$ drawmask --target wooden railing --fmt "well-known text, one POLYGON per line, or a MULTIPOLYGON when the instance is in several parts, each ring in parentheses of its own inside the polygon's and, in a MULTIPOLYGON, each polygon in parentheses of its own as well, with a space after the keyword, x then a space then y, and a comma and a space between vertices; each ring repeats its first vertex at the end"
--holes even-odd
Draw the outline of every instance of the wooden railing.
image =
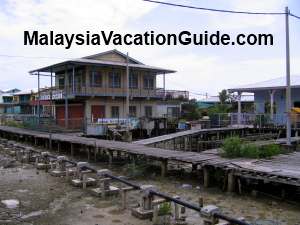
MULTIPOLYGON (((71 86, 66 88, 66 90, 57 88, 52 88, 52 99, 63 99, 66 92, 68 97, 83 96, 109 96, 126 97, 126 88, 119 88, 97 87, 79 87, 81 86, 73 87, 71 86)), ((189 97, 189 91, 169 90, 165 90, 161 88, 155 89, 142 89, 129 89, 129 93, 130 97, 143 97, 167 99, 178 99, 187 100, 189 97)), ((41 91, 41 100, 50 100, 51 93, 51 89, 41 91)))

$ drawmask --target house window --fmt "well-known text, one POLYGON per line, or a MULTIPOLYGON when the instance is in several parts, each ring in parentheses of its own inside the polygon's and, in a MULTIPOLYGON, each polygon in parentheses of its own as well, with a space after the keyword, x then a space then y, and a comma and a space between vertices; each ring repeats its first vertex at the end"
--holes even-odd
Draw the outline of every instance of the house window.
POLYGON ((137 110, 136 106, 129 106, 129 117, 136 117, 137 111, 137 110))
POLYGON ((64 77, 59 77, 58 81, 59 89, 64 89, 65 81, 64 77))
POLYGON ((179 117, 180 109, 179 107, 167 107, 167 116, 170 117, 179 117))
MULTIPOLYGON (((271 112, 271 106, 270 102, 265 102, 264 111, 267 115, 268 114, 271 112)), ((276 102, 274 102, 273 105, 273 113, 276 114, 276 110, 277 106, 276 108, 276 102)))
POLYGON ((90 74, 90 86, 93 87, 101 87, 102 85, 102 74, 100 72, 96 71, 91 71, 90 74))
POLYGON ((131 73, 129 76, 129 88, 134 88, 134 89, 138 88, 138 74, 134 73, 131 73))
POLYGON ((115 72, 111 72, 109 75, 109 87, 112 88, 121 88, 121 77, 120 73, 115 72))
POLYGON ((119 106, 112 106, 111 109, 111 117, 114 118, 119 118, 119 106))
POLYGON ((145 115, 147 118, 152 117, 152 106, 145 106, 145 115))
POLYGON ((144 79, 144 89, 154 89, 154 77, 152 76, 145 76, 144 79))

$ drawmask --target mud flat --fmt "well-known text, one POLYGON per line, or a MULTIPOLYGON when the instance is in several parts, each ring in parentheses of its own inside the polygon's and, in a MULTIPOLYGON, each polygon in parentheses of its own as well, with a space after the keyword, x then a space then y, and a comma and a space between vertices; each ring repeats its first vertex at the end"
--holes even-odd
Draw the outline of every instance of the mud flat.
MULTIPOLYGON (((130 210, 120 210, 120 198, 116 197, 111 197, 104 200, 90 195, 89 192, 72 186, 62 178, 51 176, 43 171, 38 171, 31 165, 17 163, 12 161, 8 167, 0 169, 0 202, 13 203, 8 208, 7 204, 0 203, 0 224, 40 224, 51 225, 55 224, 64 225, 94 224, 109 225, 115 224, 134 225, 143 225, 152 224, 152 222, 147 220, 139 220, 130 215, 130 210)), ((136 182, 146 184, 155 184, 161 191, 174 195, 179 195, 184 199, 192 202, 197 203, 199 196, 203 196, 205 204, 214 204, 220 207, 223 212, 238 217, 242 216, 251 221, 259 219, 265 219, 277 221, 281 224, 286 224, 291 225, 300 224, 300 207, 298 206, 266 198, 255 198, 224 193, 215 188, 207 189, 197 186, 196 181, 182 180, 172 177, 164 178, 146 177, 149 179, 144 178, 136 179, 136 182)), ((202 224, 202 221, 198 213, 187 210, 187 221, 191 224, 202 224)), ((139 199, 138 194, 130 191, 129 200, 129 208, 137 205, 139 199)), ((125 175, 120 167, 115 167, 111 169, 115 174, 125 175)), ((100 168, 107 168, 106 164, 98 164, 94 165, 100 168)), ((7 155, 6 160, 10 159, 7 155)))

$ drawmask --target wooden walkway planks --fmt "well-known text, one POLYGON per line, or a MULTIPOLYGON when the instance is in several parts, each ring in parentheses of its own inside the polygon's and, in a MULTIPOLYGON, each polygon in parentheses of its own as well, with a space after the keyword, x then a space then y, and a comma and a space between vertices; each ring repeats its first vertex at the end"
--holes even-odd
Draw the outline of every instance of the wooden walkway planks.
POLYGON ((246 129, 243 127, 238 127, 234 128, 220 128, 202 129, 194 129, 183 131, 165 135, 160 136, 146 139, 141 140, 133 142, 136 144, 148 145, 153 144, 159 142, 170 140, 175 138, 193 135, 197 135, 201 133, 205 133, 212 132, 210 133, 221 131, 233 131, 246 129))
MULTIPOLYGON (((104 148, 108 150, 115 150, 125 152, 131 154, 143 155, 160 160, 171 160, 195 165, 219 167, 225 170, 228 169, 232 169, 236 170, 238 175, 245 177, 251 177, 256 178, 260 177, 263 179, 270 179, 275 177, 277 182, 292 184, 300 187, 300 152, 295 152, 283 155, 279 155, 270 159, 262 159, 258 160, 250 159, 230 159, 221 157, 218 153, 218 149, 214 149, 201 152, 178 151, 151 147, 135 143, 128 143, 116 141, 102 140, 93 138, 89 138, 66 134, 51 134, 52 141, 64 142, 83 145, 100 148, 104 148)), ((48 140, 51 135, 48 133, 40 132, 19 128, 0 126, 0 131, 35 137, 48 140)), ((295 138, 295 141, 299 141, 299 138, 295 138)))

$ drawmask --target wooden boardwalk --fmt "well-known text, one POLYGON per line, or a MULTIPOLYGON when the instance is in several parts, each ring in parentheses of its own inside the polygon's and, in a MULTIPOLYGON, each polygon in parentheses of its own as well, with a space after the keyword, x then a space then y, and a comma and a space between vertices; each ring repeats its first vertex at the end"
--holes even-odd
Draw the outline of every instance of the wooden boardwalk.
POLYGON ((145 145, 149 145, 160 142, 166 141, 177 138, 182 137, 189 136, 198 135, 202 133, 207 133, 224 132, 228 131, 227 132, 240 130, 244 130, 246 128, 244 127, 240 127, 236 128, 232 127, 233 128, 221 128, 203 129, 193 129, 164 135, 156 137, 140 140, 134 142, 134 143, 139 144, 145 145))
MULTIPOLYGON (((15 135, 37 138, 47 141, 51 138, 52 142, 57 142, 87 146, 97 149, 104 149, 108 151, 114 151, 123 152, 134 155, 142 155, 156 160, 167 161, 174 161, 184 163, 188 163, 202 168, 207 166, 215 168, 220 168, 227 171, 231 170, 235 172, 236 176, 246 177, 268 181, 288 184, 300 187, 300 152, 294 152, 289 154, 279 155, 270 159, 239 159, 241 158, 232 159, 224 158, 219 155, 217 149, 209 150, 201 152, 179 151, 150 147, 136 143, 128 143, 116 141, 103 140, 83 137, 67 134, 53 134, 12 127, 0 126, 0 133, 9 133, 15 135)), ((294 141, 299 141, 299 138, 295 138, 294 141)))

